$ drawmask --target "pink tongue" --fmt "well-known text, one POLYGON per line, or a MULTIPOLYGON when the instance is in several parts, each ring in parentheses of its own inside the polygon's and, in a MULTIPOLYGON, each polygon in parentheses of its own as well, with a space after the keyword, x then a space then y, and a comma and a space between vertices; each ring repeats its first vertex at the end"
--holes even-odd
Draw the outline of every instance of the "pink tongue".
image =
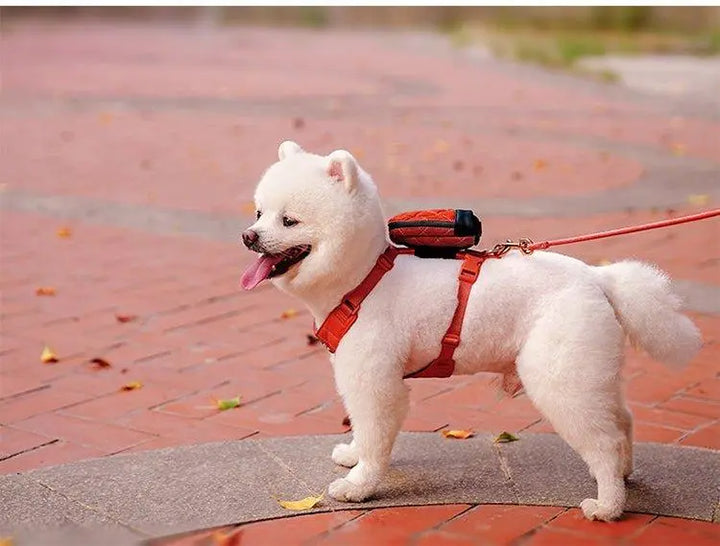
POLYGON ((241 278, 241 286, 246 290, 250 290, 256 287, 261 282, 267 278, 271 271, 273 266, 281 261, 282 257, 278 256, 273 256, 261 255, 254 263, 250 265, 241 278))

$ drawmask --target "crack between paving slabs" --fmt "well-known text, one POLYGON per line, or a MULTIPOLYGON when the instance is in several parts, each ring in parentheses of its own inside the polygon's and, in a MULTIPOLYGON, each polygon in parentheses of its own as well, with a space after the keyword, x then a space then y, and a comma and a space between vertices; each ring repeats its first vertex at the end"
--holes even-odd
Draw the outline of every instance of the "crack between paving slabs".
POLYGON ((55 444, 61 440, 56 438, 47 442, 20 451, 9 455, 8 456, 0 457, 0 462, 4 461, 25 453, 31 452, 40 448, 50 445, 55 444))
POLYGON ((86 510, 110 520, 119 525, 143 537, 148 538, 152 536, 141 530, 136 528, 130 524, 118 519, 98 508, 71 497, 43 482, 30 477, 27 477, 42 487, 70 502, 86 510))
POLYGON ((512 477, 510 467, 502 452, 502 447, 498 444, 494 444, 493 447, 497 455, 499 464, 505 478, 508 486, 514 497, 515 505, 520 505, 520 497, 517 486, 512 477))

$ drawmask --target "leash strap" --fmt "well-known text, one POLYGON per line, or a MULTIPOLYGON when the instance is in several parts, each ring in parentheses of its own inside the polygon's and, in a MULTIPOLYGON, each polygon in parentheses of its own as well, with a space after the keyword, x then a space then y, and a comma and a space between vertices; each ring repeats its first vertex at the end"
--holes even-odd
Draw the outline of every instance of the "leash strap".
POLYGON ((480 269, 487 256, 471 254, 464 254, 463 261, 460 271, 457 296, 458 302, 451 322, 441 342, 441 350, 439 356, 429 364, 417 371, 403 376, 407 378, 438 377, 448 377, 453 374, 455 366, 454 353, 461 341, 460 335, 467 305, 472 288, 479 275, 480 269))

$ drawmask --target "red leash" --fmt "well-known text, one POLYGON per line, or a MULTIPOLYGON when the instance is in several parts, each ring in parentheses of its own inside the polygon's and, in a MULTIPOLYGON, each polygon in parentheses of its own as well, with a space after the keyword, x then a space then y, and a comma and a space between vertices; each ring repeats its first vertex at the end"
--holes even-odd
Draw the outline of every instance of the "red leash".
POLYGON ((584 235, 535 243, 531 240, 526 238, 520 238, 517 243, 509 240, 505 243, 498 244, 492 249, 491 253, 499 256, 504 254, 513 248, 517 248, 526 254, 530 254, 536 250, 543 250, 551 247, 605 238, 619 235, 640 232, 675 225, 696 221, 713 217, 720 216, 720 209, 716 209, 696 214, 644 224, 584 235))

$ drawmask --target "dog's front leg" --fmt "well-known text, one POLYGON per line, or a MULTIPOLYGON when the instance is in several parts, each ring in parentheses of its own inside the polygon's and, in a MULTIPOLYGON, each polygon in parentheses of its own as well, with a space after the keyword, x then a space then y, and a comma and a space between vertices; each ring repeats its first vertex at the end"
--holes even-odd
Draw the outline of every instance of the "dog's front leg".
POLYGON ((349 369, 336 366, 336 381, 350 416, 354 437, 353 441, 344 451, 351 450, 358 460, 346 477, 334 481, 329 487, 329 495, 338 500, 356 502, 362 501, 374 494, 388 467, 393 444, 407 412, 409 401, 408 390, 400 376, 391 377, 385 373, 349 373, 349 369))

